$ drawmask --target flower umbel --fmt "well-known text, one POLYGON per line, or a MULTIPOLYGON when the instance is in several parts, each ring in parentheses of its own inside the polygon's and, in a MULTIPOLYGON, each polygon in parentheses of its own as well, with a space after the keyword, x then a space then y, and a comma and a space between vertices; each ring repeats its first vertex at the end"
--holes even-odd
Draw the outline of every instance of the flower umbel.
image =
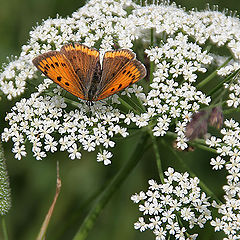
POLYGON ((189 234, 184 226, 183 228, 182 225, 183 221, 185 226, 188 222, 188 226, 191 230, 197 226, 203 228, 206 222, 212 219, 211 212, 209 208, 211 205, 207 196, 198 186, 199 182, 199 178, 190 178, 188 173, 183 174, 176 172, 171 167, 165 173, 166 178, 164 180, 164 184, 158 184, 153 180, 149 180, 149 186, 148 191, 133 195, 131 198, 134 202, 139 204, 139 210, 143 215, 134 225, 135 229, 142 231, 149 229, 154 233, 157 239, 168 239, 172 235, 176 237, 178 236, 182 239, 188 239, 189 234))
MULTIPOLYGON (((16 159, 20 160, 28 154, 29 145, 33 156, 39 161, 58 151, 67 152, 69 159, 80 159, 84 152, 96 152, 96 160, 105 165, 111 164, 117 140, 122 140, 132 134, 138 138, 151 136, 150 147, 155 151, 161 183, 150 179, 148 190, 132 196, 132 200, 139 205, 139 209, 142 215, 133 227, 141 231, 152 230, 157 240, 170 238, 181 239, 197 239, 196 227, 203 228, 210 219, 214 230, 224 232, 228 239, 238 239, 240 235, 239 230, 239 197, 240 159, 239 155, 240 143, 240 131, 239 124, 230 114, 237 112, 240 102, 239 74, 240 64, 240 39, 239 35, 240 23, 237 17, 214 10, 197 11, 193 10, 188 12, 181 8, 167 2, 139 5, 130 0, 119 1, 109 0, 91 0, 67 18, 58 17, 46 20, 32 30, 27 44, 23 46, 20 55, 5 65, 0 73, 0 94, 10 101, 33 88, 27 87, 34 85, 34 91, 14 104, 5 117, 8 124, 1 135, 2 141, 13 141, 12 151, 16 159), (63 45, 79 43, 99 50, 101 58, 106 51, 118 49, 127 49, 136 53, 137 59, 143 63, 147 69, 147 78, 102 101, 98 101, 92 106, 72 95, 49 80, 41 77, 32 63, 33 59, 41 54, 54 50, 59 51, 63 45), (189 173, 179 173, 169 167, 164 179, 161 165, 166 166, 170 161, 162 165, 161 147, 157 153, 159 143, 167 145, 170 141, 177 150, 176 155, 188 154, 187 149, 196 150, 203 149, 217 155, 209 157, 209 163, 214 170, 225 169, 227 174, 225 183, 223 201, 216 199, 210 204, 208 196, 215 197, 213 193, 203 185, 197 177, 191 178, 189 173)), ((104 201, 108 198, 103 194, 104 201)), ((186 163, 180 165, 183 169, 186 163)))
MULTIPOLYGON (((49 152, 53 153, 58 150, 68 152, 71 159, 80 158, 82 150, 91 151, 98 149, 102 150, 115 145, 114 138, 117 133, 124 137, 129 135, 127 126, 135 126, 142 128, 151 124, 154 136, 165 136, 174 123, 177 136, 177 148, 182 149, 188 148, 185 127, 190 120, 192 113, 198 111, 202 105, 210 105, 211 97, 196 88, 194 84, 199 74, 207 72, 206 66, 212 63, 215 57, 201 47, 210 38, 217 45, 223 45, 237 34, 234 30, 224 38, 221 34, 223 29, 236 24, 235 18, 226 18, 224 14, 213 12, 193 12, 187 13, 173 5, 158 4, 160 5, 140 6, 130 1, 123 1, 119 2, 111 0, 101 1, 91 0, 84 6, 67 18, 48 19, 31 31, 29 43, 23 46, 21 56, 8 64, 0 75, 0 87, 3 93, 10 99, 22 93, 26 85, 26 80, 36 78, 36 70, 32 63, 32 59, 38 55, 53 49, 59 50, 65 43, 74 42, 79 42, 91 47, 96 46, 102 53, 113 48, 117 44, 121 48, 134 48, 135 40, 140 38, 145 39, 145 32, 151 29, 155 29, 157 47, 146 48, 145 52, 150 60, 155 66, 150 90, 144 93, 143 88, 134 86, 123 91, 121 98, 126 100, 134 95, 138 98, 138 103, 134 103, 134 107, 128 104, 128 109, 119 109, 120 99, 116 95, 105 101, 97 103, 90 109, 91 115, 85 103, 79 103, 57 96, 40 96, 49 91, 53 85, 47 80, 37 88, 37 92, 32 94, 30 98, 21 100, 6 117, 11 127, 5 129, 1 139, 6 141, 10 139, 14 142, 13 152, 18 160, 26 156, 25 145, 26 139, 32 143, 32 151, 36 159, 41 159, 47 156, 49 152), (213 31, 216 19, 220 19, 222 28, 213 31), (75 110, 69 112, 67 105, 75 105, 75 110), (170 35, 165 40, 160 37, 163 32, 170 35), (105 104, 115 104, 114 107, 105 104), (195 43, 190 39, 195 38, 195 43), (94 9, 98 9, 98 15, 94 9), (184 28, 184 32, 178 31, 184 28)), ((228 73, 218 70, 218 75, 230 74, 237 69, 238 64, 231 62, 228 73)), ((235 45, 232 41, 228 46, 236 58, 239 56, 236 50, 237 43, 235 38, 235 45)), ((54 93, 61 94, 60 88, 55 88, 54 93)), ((221 121, 216 122, 216 115, 212 122, 219 125, 221 121)), ((233 85, 229 85, 231 91, 233 85)))

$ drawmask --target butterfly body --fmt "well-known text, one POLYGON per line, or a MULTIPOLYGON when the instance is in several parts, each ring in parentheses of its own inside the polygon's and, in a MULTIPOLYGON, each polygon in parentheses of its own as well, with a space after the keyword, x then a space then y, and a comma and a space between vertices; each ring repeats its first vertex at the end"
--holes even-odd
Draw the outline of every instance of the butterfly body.
POLYGON ((125 49, 105 52, 102 63, 100 63, 100 52, 81 44, 69 44, 63 46, 60 51, 51 51, 40 55, 33 59, 33 63, 41 72, 63 88, 74 95, 90 102, 97 101, 108 97, 122 90, 146 76, 146 70, 143 64, 142 64, 135 58, 135 54, 129 50, 125 49))

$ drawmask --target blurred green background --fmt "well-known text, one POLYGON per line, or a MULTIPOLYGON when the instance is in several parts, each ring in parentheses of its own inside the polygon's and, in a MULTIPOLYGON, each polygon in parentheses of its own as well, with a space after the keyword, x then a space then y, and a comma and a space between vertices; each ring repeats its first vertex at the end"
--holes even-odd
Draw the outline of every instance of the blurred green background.
MULTIPOLYGON (((32 158, 30 153, 27 158, 20 161, 16 160, 11 152, 12 142, 3 143, 6 154, 12 192, 13 206, 7 218, 7 224, 9 235, 9 240, 26 240, 35 239, 55 193, 56 173, 56 160, 60 160, 60 173, 62 180, 62 189, 48 230, 47 239, 71 239, 90 207, 89 198, 94 198, 94 194, 101 191, 114 176, 122 165, 127 161, 134 149, 136 139, 131 138, 118 142, 114 152, 113 164, 107 167, 97 162, 95 153, 84 154, 81 160, 70 161, 65 154, 55 154, 42 161, 38 161, 32 158)), ((89 240, 100 239, 112 239, 116 240, 129 239, 154 239, 153 233, 141 233, 133 229, 133 224, 139 216, 137 206, 130 201, 131 195, 147 188, 147 180, 153 178, 158 179, 153 153, 150 149, 109 203, 102 213, 88 238, 89 240)), ((58 14, 64 17, 71 14, 75 10, 84 5, 85 1, 71 0, 0 0, 0 64, 6 61, 7 56, 20 54, 21 47, 28 39, 28 33, 35 24, 49 17, 53 18, 58 14)), ((219 177, 219 173, 213 173, 209 166, 210 153, 197 151, 190 153, 182 153, 183 157, 190 166, 194 166, 194 170, 200 178, 207 182, 214 177, 219 177)), ((217 4, 220 10, 226 8, 240 12, 240 1, 232 0, 225 1, 221 0, 209 1, 211 6, 217 4)), ((190 9, 194 8, 205 9, 207 1, 199 0, 177 0, 177 4, 190 9)), ((1 103, 0 114, 1 120, 0 133, 7 124, 4 120, 5 114, 10 111, 11 107, 19 98, 10 103, 3 99, 1 103)), ((160 145, 165 168, 170 165, 178 166, 177 161, 169 151, 164 151, 165 147, 160 145)), ((212 183, 212 188, 217 194, 221 194, 221 189, 216 190, 220 182, 225 180, 221 178, 212 183)), ((213 232, 202 234, 202 239, 215 239, 213 232)), ((2 237, 2 231, 0 227, 0 240, 2 237)))

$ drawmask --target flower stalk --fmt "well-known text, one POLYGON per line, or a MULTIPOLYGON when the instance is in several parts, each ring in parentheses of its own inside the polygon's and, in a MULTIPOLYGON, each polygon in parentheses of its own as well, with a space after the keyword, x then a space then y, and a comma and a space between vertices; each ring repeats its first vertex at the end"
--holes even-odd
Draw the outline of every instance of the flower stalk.
POLYGON ((2 223, 3 237, 4 240, 8 240, 8 236, 6 223, 5 220, 5 216, 2 216, 1 219, 2 223))
POLYGON ((213 72, 207 77, 198 84, 196 86, 197 89, 199 89, 203 87, 204 86, 209 82, 215 77, 217 76, 217 74, 218 70, 224 67, 225 66, 231 61, 232 57, 229 57, 224 63, 213 72))
POLYGON ((159 149, 155 135, 154 137, 151 128, 149 131, 149 134, 151 138, 153 146, 153 148, 156 160, 158 172, 160 179, 160 180, 163 185, 164 181, 164 176, 162 166, 159 150, 159 149))
POLYGON ((2 148, 1 140, 0 142, 0 214, 1 216, 5 216, 9 211, 11 207, 11 193, 7 169, 6 166, 6 161, 4 155, 3 146, 2 148))
POLYGON ((117 189, 118 189, 137 164, 143 155, 143 154, 146 144, 148 137, 148 135, 143 135, 145 136, 141 136, 133 154, 128 161, 122 168, 109 184, 96 201, 95 205, 92 208, 86 217, 83 223, 75 235, 73 239, 74 240, 82 240, 86 239, 90 230, 91 230, 95 223, 97 218, 103 209, 117 189))

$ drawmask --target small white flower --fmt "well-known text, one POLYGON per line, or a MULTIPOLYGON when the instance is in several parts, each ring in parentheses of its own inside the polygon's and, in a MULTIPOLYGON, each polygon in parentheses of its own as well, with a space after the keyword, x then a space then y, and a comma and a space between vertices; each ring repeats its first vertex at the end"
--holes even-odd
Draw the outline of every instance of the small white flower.
POLYGON ((21 147, 19 144, 15 144, 13 149, 12 150, 13 153, 16 153, 15 156, 16 159, 21 160, 22 156, 26 156, 27 152, 26 154, 25 147, 25 145, 21 145, 21 147))
POLYGON ((213 165, 213 169, 215 170, 222 169, 224 164, 225 164, 225 160, 223 159, 219 156, 215 157, 217 158, 211 158, 211 160, 210 164, 213 165))
POLYGON ((138 194, 137 193, 131 196, 131 200, 135 203, 138 203, 143 200, 147 198, 146 194, 142 191, 138 194))
POLYGON ((105 164, 103 165, 107 165, 111 164, 111 162, 110 158, 113 156, 112 153, 107 151, 108 150, 103 150, 103 151, 102 153, 98 153, 97 156, 97 160, 98 162, 102 162, 105 164))
POLYGON ((149 225, 144 222, 144 218, 142 217, 140 217, 138 222, 134 223, 134 227, 135 229, 139 229, 142 233, 144 231, 149 227, 147 226, 149 225))
POLYGON ((219 147, 220 146, 219 142, 220 143, 223 141, 219 138, 214 137, 216 136, 211 136, 211 138, 206 140, 206 144, 210 146, 211 147, 219 147))
POLYGON ((79 151, 76 143, 74 143, 68 150, 69 154, 70 152, 69 156, 72 160, 76 158, 79 159, 81 158, 81 153, 79 151))
POLYGON ((181 217, 185 220, 187 221, 194 217, 194 213, 192 212, 190 208, 182 208, 181 211, 181 217))
POLYGON ((158 240, 165 240, 166 238, 167 231, 165 230, 161 227, 158 229, 153 231, 153 232, 156 237, 155 239, 158 240))

